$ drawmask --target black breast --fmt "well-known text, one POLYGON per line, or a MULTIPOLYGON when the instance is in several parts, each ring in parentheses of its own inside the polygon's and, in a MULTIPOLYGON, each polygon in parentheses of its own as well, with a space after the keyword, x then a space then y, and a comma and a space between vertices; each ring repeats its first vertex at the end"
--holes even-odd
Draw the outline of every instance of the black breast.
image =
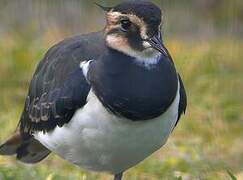
POLYGON ((169 58, 162 56, 159 63, 153 67, 147 68, 136 63, 135 59, 134 59, 116 51, 110 51, 101 59, 91 64, 91 66, 88 77, 94 92, 105 107, 114 114, 125 117, 134 121, 145 120, 151 119, 157 117, 167 110, 172 103, 176 95, 178 83, 177 74, 172 61, 169 58))

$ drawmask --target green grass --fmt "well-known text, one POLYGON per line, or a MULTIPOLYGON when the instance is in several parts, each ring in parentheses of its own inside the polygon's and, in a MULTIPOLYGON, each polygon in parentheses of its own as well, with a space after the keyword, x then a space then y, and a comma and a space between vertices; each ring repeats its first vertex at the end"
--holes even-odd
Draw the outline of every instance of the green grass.
MULTIPOLYGON (((188 96, 188 109, 186 115, 182 117, 181 121, 171 136, 167 144, 160 150, 137 166, 126 172, 125 178, 130 180, 163 179, 206 179, 210 180, 219 179, 229 179, 235 176, 239 179, 243 179, 243 94, 242 96, 243 85, 242 81, 243 75, 243 42, 232 38, 225 38, 208 41, 190 42, 185 44, 185 40, 171 39, 167 40, 169 48, 173 56, 178 69, 185 83, 188 96)), ((1 143, 15 128, 17 123, 22 109, 30 78, 35 68, 36 64, 53 41, 45 37, 35 40, 28 35, 22 36, 15 34, 0 40, 0 127, 1 131, 0 136, 1 143)), ((70 179, 108 179, 112 177, 106 174, 89 172, 78 168, 61 159, 55 155, 54 154, 38 165, 32 166, 22 164, 16 161, 14 157, 0 157, 0 180, 44 179, 49 180, 70 179)))

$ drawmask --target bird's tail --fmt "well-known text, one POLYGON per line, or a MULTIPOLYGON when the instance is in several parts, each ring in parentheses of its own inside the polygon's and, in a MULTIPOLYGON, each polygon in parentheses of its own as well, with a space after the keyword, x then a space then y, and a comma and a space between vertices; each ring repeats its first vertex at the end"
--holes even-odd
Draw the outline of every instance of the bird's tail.
POLYGON ((46 148, 38 141, 31 136, 29 135, 23 135, 17 130, 5 143, 0 146, 0 155, 5 155, 7 156, 16 155, 17 159, 22 162, 32 164, 40 162, 42 160, 50 154, 50 151, 46 148))

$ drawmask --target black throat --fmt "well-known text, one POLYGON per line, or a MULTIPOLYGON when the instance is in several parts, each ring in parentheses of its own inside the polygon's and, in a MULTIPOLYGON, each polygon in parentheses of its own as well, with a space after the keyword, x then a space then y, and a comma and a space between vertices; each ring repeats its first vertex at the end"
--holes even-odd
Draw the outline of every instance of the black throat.
POLYGON ((91 64, 88 76, 89 81, 95 94, 106 108, 106 109, 115 114, 129 119, 134 121, 147 120, 157 117, 164 113, 172 103, 176 96, 178 84, 177 74, 173 62, 168 57, 162 56, 158 63, 151 68, 147 68, 144 66, 138 64, 135 59, 115 50, 108 50, 107 53, 98 60, 91 64))

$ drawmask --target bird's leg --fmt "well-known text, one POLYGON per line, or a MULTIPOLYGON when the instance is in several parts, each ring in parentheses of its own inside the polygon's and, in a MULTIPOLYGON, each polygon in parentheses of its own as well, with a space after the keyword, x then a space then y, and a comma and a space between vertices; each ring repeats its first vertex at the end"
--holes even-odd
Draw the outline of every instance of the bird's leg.
POLYGON ((114 180, 122 180, 123 173, 119 173, 121 174, 117 174, 114 176, 114 180))

